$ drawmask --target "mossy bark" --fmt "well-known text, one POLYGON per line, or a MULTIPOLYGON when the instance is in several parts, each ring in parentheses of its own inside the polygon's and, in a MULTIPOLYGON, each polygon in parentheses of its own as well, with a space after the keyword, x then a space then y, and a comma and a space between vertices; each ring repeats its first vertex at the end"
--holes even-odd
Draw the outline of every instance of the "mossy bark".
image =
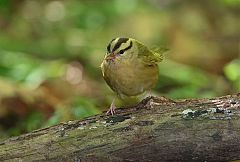
POLYGON ((197 99, 173 101, 162 97, 148 97, 136 106, 122 109, 117 109, 116 115, 112 116, 107 116, 104 114, 93 116, 80 121, 71 121, 46 128, 0 142, 0 161, 74 161, 78 162, 93 161, 166 161, 227 161, 240 159, 240 94, 210 99, 197 99))

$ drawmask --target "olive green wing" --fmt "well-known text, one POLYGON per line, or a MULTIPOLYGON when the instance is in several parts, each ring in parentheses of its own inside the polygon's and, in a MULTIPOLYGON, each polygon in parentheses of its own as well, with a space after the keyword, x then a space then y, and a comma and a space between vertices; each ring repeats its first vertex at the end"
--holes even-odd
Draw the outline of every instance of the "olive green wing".
POLYGON ((115 89, 114 85, 111 80, 108 74, 109 74, 109 71, 107 70, 108 69, 103 66, 101 66, 103 77, 106 82, 113 91, 116 91, 116 87, 115 89))
POLYGON ((147 47, 141 43, 139 42, 137 42, 139 52, 138 50, 138 57, 142 59, 144 63, 145 63, 149 65, 156 64, 162 61, 163 59, 163 54, 165 51, 165 50, 158 48, 156 48, 152 50, 147 47))

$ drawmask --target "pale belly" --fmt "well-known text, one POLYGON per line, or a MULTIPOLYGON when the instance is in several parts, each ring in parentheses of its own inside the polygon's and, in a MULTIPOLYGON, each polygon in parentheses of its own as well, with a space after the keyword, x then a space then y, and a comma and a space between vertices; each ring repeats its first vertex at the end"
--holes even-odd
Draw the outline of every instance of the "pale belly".
POLYGON ((114 64, 110 66, 106 66, 104 67, 105 71, 104 76, 105 79, 109 85, 117 94, 121 95, 132 96, 136 96, 141 94, 148 90, 152 89, 156 84, 158 79, 158 66, 156 65, 149 66, 141 64, 141 63, 132 64, 128 63, 122 63, 118 65, 114 64))

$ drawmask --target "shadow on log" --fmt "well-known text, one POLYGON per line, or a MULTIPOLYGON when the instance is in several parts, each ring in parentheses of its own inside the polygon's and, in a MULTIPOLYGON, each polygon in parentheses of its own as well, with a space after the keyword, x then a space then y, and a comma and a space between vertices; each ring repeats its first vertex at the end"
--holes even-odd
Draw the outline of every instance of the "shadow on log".
POLYGON ((107 116, 104 114, 93 116, 80 121, 71 121, 47 128, 42 129, 23 135, 0 142, 0 161, 74 161, 78 162, 97 161, 114 161, 114 162, 127 161, 224 161, 235 160, 240 159, 240 94, 236 94, 212 99, 195 99, 174 101, 161 97, 148 97, 136 106, 123 109, 117 109, 117 114, 113 116, 107 116))

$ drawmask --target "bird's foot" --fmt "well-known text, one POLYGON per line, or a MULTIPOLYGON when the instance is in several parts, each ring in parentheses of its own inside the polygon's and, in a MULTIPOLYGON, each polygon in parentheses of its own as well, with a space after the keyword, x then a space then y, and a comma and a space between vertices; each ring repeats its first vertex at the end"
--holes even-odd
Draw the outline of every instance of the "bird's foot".
POLYGON ((112 116, 117 112, 115 110, 116 108, 114 100, 113 100, 109 109, 106 113, 106 115, 107 115, 111 114, 112 116))

